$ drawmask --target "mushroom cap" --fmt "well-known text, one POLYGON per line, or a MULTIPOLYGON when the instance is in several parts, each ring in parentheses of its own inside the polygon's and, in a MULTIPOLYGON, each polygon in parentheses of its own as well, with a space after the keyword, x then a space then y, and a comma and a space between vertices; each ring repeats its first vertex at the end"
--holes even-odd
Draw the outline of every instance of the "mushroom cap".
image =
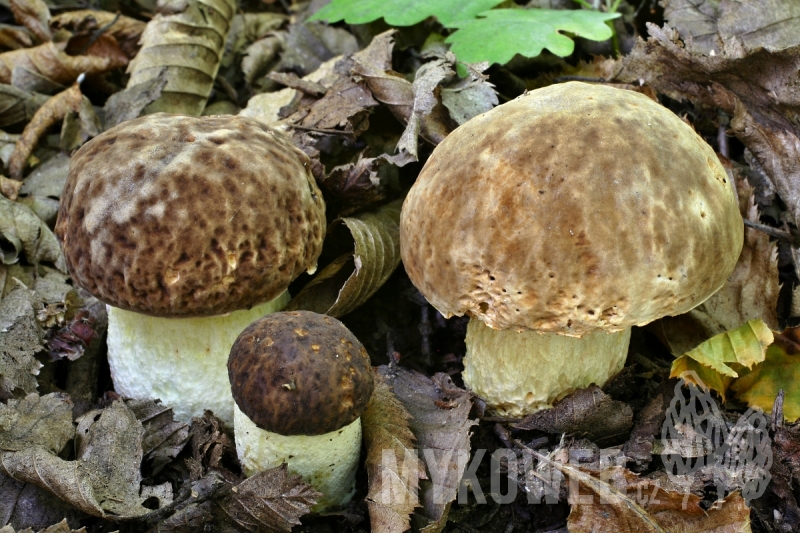
POLYGON ((401 254, 409 278, 435 308, 447 316, 468 314, 495 329, 535 330, 579 337, 595 330, 618 331, 692 309, 720 288, 735 265, 743 244, 743 225, 733 188, 715 152, 694 130, 666 108, 638 93, 597 85, 572 82, 535 90, 466 122, 436 147, 404 202, 401 217, 401 254))
POLYGON ((369 356, 361 343, 340 321, 329 316, 306 311, 272 313, 255 321, 241 333, 231 349, 228 365, 228 371, 233 397, 240 410, 262 429, 283 435, 319 435, 337 430, 355 421, 366 407, 374 387, 369 356))
POLYGON ((70 272, 77 284, 112 306, 154 316, 212 316, 243 309, 274 299, 303 271, 313 268, 321 251, 325 225, 325 205, 312 175, 308 157, 280 133, 252 119, 234 116, 190 117, 158 113, 125 122, 99 135, 80 148, 72 158, 56 226, 70 272))

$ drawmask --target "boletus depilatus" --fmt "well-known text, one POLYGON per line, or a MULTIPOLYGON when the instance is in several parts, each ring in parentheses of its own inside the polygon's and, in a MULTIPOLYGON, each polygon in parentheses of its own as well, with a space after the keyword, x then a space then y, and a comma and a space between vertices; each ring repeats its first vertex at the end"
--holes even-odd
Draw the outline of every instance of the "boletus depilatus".
POLYGON ((598 85, 570 82, 532 91, 473 119, 455 130, 434 150, 404 202, 401 217, 401 254, 408 276, 429 302, 445 316, 470 315, 463 381, 499 415, 521 417, 546 407, 570 392, 593 383, 601 386, 625 365, 631 329, 666 315, 682 314, 699 305, 722 286, 735 265, 743 244, 743 225, 732 183, 714 151, 693 129, 665 107, 639 93, 598 85))
POLYGON ((300 476, 322 494, 313 510, 320 511, 347 504, 353 494, 362 438, 360 417, 370 398, 374 385, 369 356, 361 343, 341 322, 329 316, 306 311, 273 313, 258 319, 241 333, 231 349, 228 370, 233 397, 235 401, 234 422, 236 448, 245 473, 249 475, 287 463, 289 471, 300 476))
POLYGON ((286 288, 301 272, 315 269, 325 231, 325 206, 310 169, 309 158, 279 132, 248 118, 225 116, 195 118, 158 113, 122 123, 86 143, 73 155, 56 227, 73 280, 109 306, 108 358, 116 391, 126 397, 159 398, 174 410, 177 419, 187 421, 209 409, 232 426, 233 402, 225 368, 230 348, 239 333, 256 318, 282 308, 288 300, 286 288))

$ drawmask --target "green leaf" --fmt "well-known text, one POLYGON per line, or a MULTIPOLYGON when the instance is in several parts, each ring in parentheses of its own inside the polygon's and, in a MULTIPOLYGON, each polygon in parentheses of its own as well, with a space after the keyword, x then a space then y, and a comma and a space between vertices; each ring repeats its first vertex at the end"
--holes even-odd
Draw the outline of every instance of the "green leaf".
POLYGON ((703 383, 694 383, 698 385, 704 385, 720 393, 724 400, 726 390, 733 378, 739 377, 742 367, 750 369, 764 360, 767 348, 773 341, 773 333, 762 320, 751 320, 738 328, 715 336, 675 360, 671 368, 670 377, 679 377, 688 370, 695 371, 703 383))
POLYGON ((380 18, 384 18, 387 24, 395 26, 409 26, 420 22, 433 15, 445 26, 452 26, 459 21, 474 19, 477 15, 503 2, 504 0, 348 0, 334 0, 318 11, 310 20, 323 20, 330 22, 344 21, 351 24, 361 24, 371 22, 380 18))
POLYGON ((586 39, 601 41, 612 37, 612 29, 604 22, 621 16, 617 13, 603 13, 595 11, 579 10, 519 9, 498 9, 481 13, 481 18, 460 22, 452 25, 459 29, 445 40, 452 45, 451 51, 463 62, 474 63, 485 61, 502 64, 510 61, 516 53, 528 57, 538 56, 545 47, 555 55, 563 57, 570 55, 575 48, 572 39, 558 32, 564 31, 586 39))

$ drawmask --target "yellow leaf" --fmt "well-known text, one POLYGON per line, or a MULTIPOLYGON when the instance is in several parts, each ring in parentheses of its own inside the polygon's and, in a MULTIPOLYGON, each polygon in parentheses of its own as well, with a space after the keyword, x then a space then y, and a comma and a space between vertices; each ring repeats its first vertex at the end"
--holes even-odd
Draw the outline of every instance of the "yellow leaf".
POLYGON ((739 377, 739 367, 751 368, 764 360, 766 349, 773 341, 773 333, 762 320, 751 320, 738 328, 715 336, 675 360, 671 369, 670 377, 679 377, 687 370, 694 370, 703 382, 695 385, 703 385, 716 391, 725 399, 725 392, 732 379, 739 377))
POLYGON ((798 352, 797 337, 800 333, 800 328, 790 328, 779 335, 767 351, 765 360, 754 368, 751 372, 734 381, 731 385, 737 399, 745 402, 750 406, 758 406, 766 412, 771 412, 776 397, 779 391, 783 390, 785 394, 783 408, 784 418, 790 422, 800 418, 800 369, 800 352, 798 352))

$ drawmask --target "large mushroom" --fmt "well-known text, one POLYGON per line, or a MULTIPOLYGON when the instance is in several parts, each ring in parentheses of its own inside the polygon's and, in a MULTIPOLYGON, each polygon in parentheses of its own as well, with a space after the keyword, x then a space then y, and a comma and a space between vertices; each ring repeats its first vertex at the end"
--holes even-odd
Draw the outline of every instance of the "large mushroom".
POLYGON ((235 403, 234 424, 237 452, 247 476, 287 463, 289 471, 299 475, 322 494, 314 509, 318 511, 345 505, 353 495, 362 437, 360 417, 373 391, 373 379, 369 356, 361 343, 343 324, 334 318, 307 311, 274 313, 257 320, 242 332, 232 347, 228 364, 230 383, 235 403))
POLYGON ((535 90, 475 118, 455 130, 433 152, 404 202, 401 217, 401 253, 408 276, 429 302, 445 316, 470 315, 463 381, 499 414, 514 417, 531 414, 574 390, 593 384, 602 385, 625 365, 631 326, 646 324, 663 316, 683 313, 703 302, 723 285, 741 253, 743 226, 732 184, 712 148, 689 126, 663 106, 638 93, 597 85, 572 82, 535 90))
POLYGON ((233 405, 226 369, 228 351, 239 333, 257 317, 282 308, 287 300, 286 287, 302 272, 315 269, 324 236, 325 212, 321 194, 310 172, 309 158, 282 134, 252 119, 231 116, 193 118, 157 113, 120 124, 89 141, 73 155, 56 227, 73 281, 109 305, 108 356, 115 388, 123 397, 159 398, 173 409, 177 419, 187 421, 209 409, 232 425, 233 405))

